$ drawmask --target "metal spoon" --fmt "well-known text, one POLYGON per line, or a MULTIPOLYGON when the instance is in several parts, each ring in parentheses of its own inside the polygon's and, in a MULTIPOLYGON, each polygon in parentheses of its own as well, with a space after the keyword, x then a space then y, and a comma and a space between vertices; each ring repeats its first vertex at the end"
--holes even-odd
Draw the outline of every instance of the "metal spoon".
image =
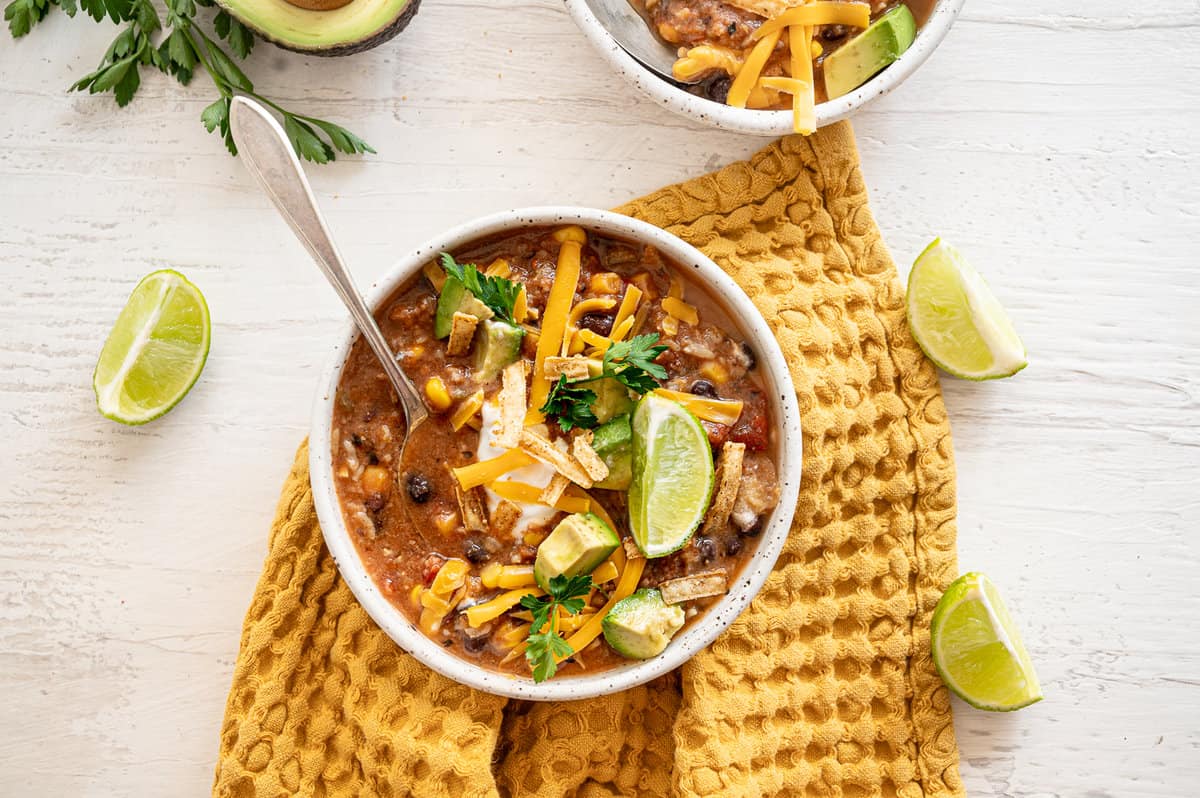
MULTIPOLYGON (((231 103, 230 122, 239 155, 345 304, 360 332, 378 359, 397 394, 405 416, 407 432, 400 453, 398 475, 408 474, 406 455, 426 450, 426 446, 415 442, 425 430, 432 432, 430 425, 421 426, 428 416, 428 411, 416 388, 401 367, 358 290, 334 243, 316 202, 299 160, 280 125, 263 106, 252 100, 238 96, 231 103)), ((410 498, 402 485, 398 485, 407 514, 410 498)), ((424 538, 427 530, 422 524, 410 524, 424 538)))
POLYGON ((672 67, 678 57, 677 49, 656 36, 647 20, 632 6, 630 0, 584 0, 600 23, 620 46, 646 67, 668 81, 681 84, 694 84, 702 81, 699 77, 684 81, 677 78, 673 73, 672 67))

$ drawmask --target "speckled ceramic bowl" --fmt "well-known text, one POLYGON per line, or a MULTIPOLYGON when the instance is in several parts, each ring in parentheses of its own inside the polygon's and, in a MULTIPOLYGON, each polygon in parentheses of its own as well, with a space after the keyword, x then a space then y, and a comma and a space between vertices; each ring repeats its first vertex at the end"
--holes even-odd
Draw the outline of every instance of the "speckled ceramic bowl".
POLYGON ((714 640, 734 620, 758 592, 777 559, 791 525, 801 477, 802 440, 798 405, 785 359, 765 320, 734 281, 698 250, 655 226, 607 211, 561 206, 509 210, 460 225, 410 252, 370 289, 365 299, 375 308, 438 252, 449 251, 482 237, 535 225, 578 224, 588 229, 652 245, 684 268, 723 301, 756 353, 770 397, 773 417, 778 420, 780 501, 764 526, 755 551, 722 600, 675 637, 661 656, 592 674, 557 677, 538 685, 530 678, 488 670, 463 659, 425 636, 383 596, 365 569, 345 525, 332 479, 330 443, 335 390, 357 332, 349 324, 334 346, 332 359, 320 378, 310 433, 310 468, 314 502, 326 542, 345 581, 372 618, 399 646, 439 673, 474 688, 514 698, 538 700, 584 699, 637 686, 677 667, 714 640))
MULTIPOLYGON (((690 93, 667 81, 645 67, 620 47, 589 8, 586 0, 564 0, 568 11, 589 41, 617 72, 648 96, 671 110, 709 126, 751 134, 777 136, 793 132, 792 111, 772 111, 734 108, 690 93)), ((816 109, 817 125, 822 127, 848 117, 874 100, 890 92, 910 76, 929 56, 945 37, 966 0, 939 0, 912 45, 899 59, 856 90, 839 98, 819 104, 816 109)))

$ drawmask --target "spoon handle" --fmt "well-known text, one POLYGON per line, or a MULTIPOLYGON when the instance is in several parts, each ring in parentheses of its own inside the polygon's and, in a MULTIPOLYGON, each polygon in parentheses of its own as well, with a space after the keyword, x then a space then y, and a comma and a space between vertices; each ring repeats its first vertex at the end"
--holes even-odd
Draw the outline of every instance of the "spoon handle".
POLYGON ((397 363, 394 354, 357 289, 334 243, 317 205, 302 167, 283 130, 266 109, 253 100, 238 96, 232 102, 230 121, 240 157, 334 288, 351 314, 359 330, 379 360, 398 394, 405 411, 408 430, 412 429, 427 417, 428 412, 415 387, 397 363))

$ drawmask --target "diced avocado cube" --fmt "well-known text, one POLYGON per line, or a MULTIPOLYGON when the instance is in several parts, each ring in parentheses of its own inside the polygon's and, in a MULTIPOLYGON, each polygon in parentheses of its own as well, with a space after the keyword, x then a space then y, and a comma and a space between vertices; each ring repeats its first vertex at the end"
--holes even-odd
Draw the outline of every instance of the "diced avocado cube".
POLYGON ((580 514, 576 513, 564 518, 538 547, 534 568, 534 577, 539 586, 548 590, 550 579, 557 575, 573 576, 591 572, 607 559, 619 544, 619 537, 603 520, 593 513, 580 514))
POLYGON ((471 292, 467 290, 462 282, 452 275, 448 275, 438 299, 435 313, 434 326, 435 338, 445 338, 450 335, 454 313, 460 312, 475 316, 481 320, 490 319, 494 316, 493 311, 476 298, 471 292))
POLYGON ((852 91, 865 83, 878 72, 898 59, 912 45, 916 35, 915 19, 907 6, 902 4, 882 15, 860 34, 829 54, 823 61, 823 69, 826 92, 829 99, 834 99, 852 91))
POLYGON ((599 426, 594 432, 593 448, 609 468, 608 477, 594 484, 597 488, 613 490, 627 490, 632 480, 632 429, 629 415, 620 415, 599 426))
POLYGON ((502 321, 484 320, 477 329, 474 346, 475 350, 475 360, 474 365, 476 377, 482 382, 490 380, 500 373, 504 368, 518 359, 520 355, 521 343, 525 333, 523 329, 502 321))
POLYGON ((602 629, 606 642, 622 656, 633 659, 646 659, 657 656, 665 649, 676 632, 685 624, 685 613, 679 606, 666 604, 658 590, 651 588, 643 588, 617 603, 602 620, 602 629))

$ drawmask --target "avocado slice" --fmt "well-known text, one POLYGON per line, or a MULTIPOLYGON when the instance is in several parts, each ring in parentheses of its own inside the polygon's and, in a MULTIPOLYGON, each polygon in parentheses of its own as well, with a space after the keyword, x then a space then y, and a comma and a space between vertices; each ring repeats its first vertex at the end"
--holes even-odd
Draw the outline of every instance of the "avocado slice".
POLYGON ((603 480, 596 483, 593 487, 612 490, 627 490, 632 480, 632 431, 630 417, 628 414, 615 417, 595 430, 592 447, 609 468, 609 475, 603 480))
POLYGON ((507 366, 519 359, 521 346, 525 332, 522 328, 498 320, 485 320, 478 326, 474 343, 475 357, 474 367, 476 375, 481 382, 485 382, 495 377, 507 366))
POLYGON ((619 539, 615 532, 598 516, 590 512, 585 514, 576 513, 564 518, 538 547, 534 567, 534 577, 539 586, 548 591, 550 579, 557 575, 573 576, 591 572, 608 558, 619 544, 619 539))
POLYGON ((494 315, 493 311, 476 298, 471 292, 467 290, 462 282, 453 276, 448 275, 439 297, 435 312, 434 326, 435 338, 445 338, 450 335, 454 313, 460 312, 475 316, 481 320, 491 319, 494 315))
POLYGON ((657 589, 643 588, 617 603, 602 620, 601 625, 606 642, 622 656, 633 659, 647 659, 662 653, 676 632, 685 624, 685 613, 678 605, 666 605, 657 589))
POLYGON ((916 25, 914 17, 906 5, 899 5, 875 20, 866 30, 831 53, 822 63, 827 97, 832 99, 842 96, 864 84, 878 72, 898 59, 912 45, 916 35, 916 25))
POLYGON ((387 41, 403 31, 418 11, 421 0, 290 0, 217 0, 222 7, 261 37, 284 49, 320 56, 344 56, 370 49, 387 41))
MULTIPOLYGON (((591 408, 598 421, 602 424, 617 416, 631 413, 635 404, 629 393, 628 389, 614 378, 609 377, 589 383, 588 387, 596 393, 596 400, 592 403, 591 408)), ((588 360, 589 372, 592 377, 598 377, 603 371, 602 361, 595 359, 588 360)))

